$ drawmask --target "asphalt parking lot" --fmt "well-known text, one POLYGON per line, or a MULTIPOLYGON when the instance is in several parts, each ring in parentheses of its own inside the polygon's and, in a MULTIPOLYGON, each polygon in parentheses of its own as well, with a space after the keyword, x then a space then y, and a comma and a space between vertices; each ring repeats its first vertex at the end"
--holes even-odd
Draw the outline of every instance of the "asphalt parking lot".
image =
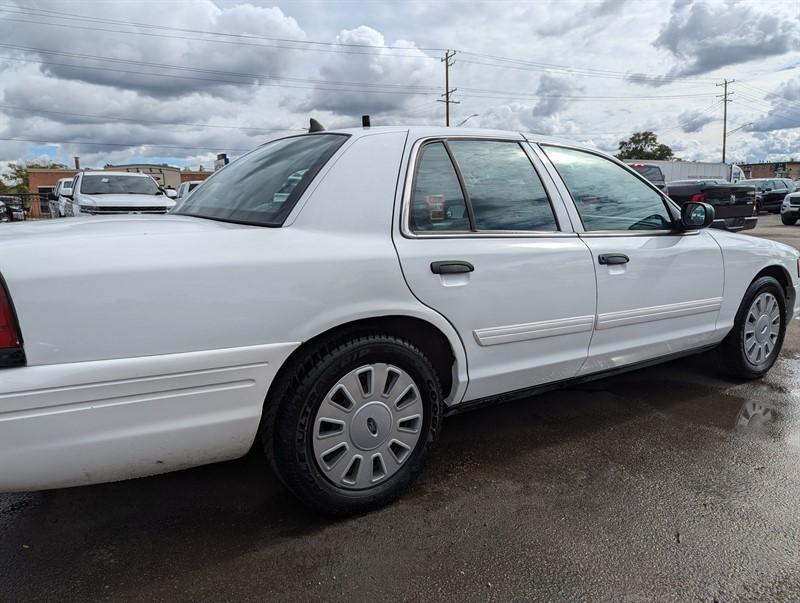
MULTIPOLYGON (((800 320, 793 320, 779 361, 763 382, 734 382, 711 374, 699 356, 506 405, 452 417, 445 422, 442 442, 419 482, 395 505, 364 517, 332 521, 304 510, 286 493, 256 452, 238 461, 122 483, 35 493, 0 495, 0 601, 85 600, 425 600, 537 600, 800 600, 800 320)), ((800 227, 784 227, 776 216, 762 216, 755 234, 800 247, 800 227)))

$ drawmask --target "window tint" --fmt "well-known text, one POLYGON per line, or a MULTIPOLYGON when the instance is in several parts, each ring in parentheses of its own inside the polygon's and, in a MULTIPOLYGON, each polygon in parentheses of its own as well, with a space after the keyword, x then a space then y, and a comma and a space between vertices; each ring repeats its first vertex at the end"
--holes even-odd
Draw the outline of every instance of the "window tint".
POLYGON ((519 144, 513 142, 452 140, 449 144, 461 171, 474 214, 477 230, 520 230, 557 231, 558 226, 546 192, 532 164, 519 144))
POLYGON ((607 230, 664 230, 672 227, 672 219, 661 196, 636 177, 611 161, 588 152, 549 146, 543 146, 545 151, 569 189, 586 231, 607 230))
POLYGON ((290 212, 296 201, 318 172, 347 139, 347 136, 335 134, 309 134, 271 141, 231 163, 208 179, 206 183, 191 194, 183 197, 173 213, 266 226, 279 226, 290 212))
POLYGON ((438 142, 427 145, 423 148, 418 164, 412 201, 411 214, 411 230, 416 231, 470 231, 470 225, 465 201, 456 172, 443 143, 438 142))

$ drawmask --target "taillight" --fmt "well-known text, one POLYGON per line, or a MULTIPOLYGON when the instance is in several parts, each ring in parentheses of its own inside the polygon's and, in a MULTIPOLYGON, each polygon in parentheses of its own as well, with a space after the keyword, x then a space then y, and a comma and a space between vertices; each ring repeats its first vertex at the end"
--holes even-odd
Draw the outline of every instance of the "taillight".
POLYGON ((0 277, 0 367, 24 364, 25 360, 22 345, 22 339, 20 334, 16 317, 4 280, 0 277))
POLYGON ((690 200, 691 202, 696 203, 704 203, 706 199, 705 193, 699 193, 693 194, 690 200))

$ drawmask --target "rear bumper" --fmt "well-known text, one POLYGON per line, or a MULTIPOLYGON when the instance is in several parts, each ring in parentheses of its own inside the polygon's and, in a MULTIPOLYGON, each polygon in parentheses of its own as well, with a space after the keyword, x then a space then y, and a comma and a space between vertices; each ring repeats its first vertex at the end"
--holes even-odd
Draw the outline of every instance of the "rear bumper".
POLYGON ((255 438, 267 390, 278 368, 297 344, 286 343, 116 360, 13 368, 0 371, 0 491, 23 491, 97 483, 150 475, 237 457, 247 453, 255 438))

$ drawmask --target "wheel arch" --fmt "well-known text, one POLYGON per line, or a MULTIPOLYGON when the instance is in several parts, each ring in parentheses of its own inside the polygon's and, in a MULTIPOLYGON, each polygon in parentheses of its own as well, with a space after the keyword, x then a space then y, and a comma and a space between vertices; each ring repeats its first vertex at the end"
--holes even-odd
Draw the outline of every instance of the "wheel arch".
POLYGON ((308 356, 312 350, 355 336, 378 333, 396 336, 409 341, 426 354, 440 378, 446 404, 451 405, 460 402, 466 390, 466 358, 463 345, 454 330, 449 333, 431 321, 421 317, 404 314, 390 314, 355 319, 335 325, 305 340, 287 357, 278 370, 267 391, 259 431, 263 435, 270 432, 281 390, 287 386, 286 380, 308 356))
POLYGON ((783 289, 788 309, 793 308, 795 292, 791 276, 785 267, 777 264, 773 264, 765 267, 754 276, 751 283, 764 276, 770 276, 776 279, 780 284, 783 289))

